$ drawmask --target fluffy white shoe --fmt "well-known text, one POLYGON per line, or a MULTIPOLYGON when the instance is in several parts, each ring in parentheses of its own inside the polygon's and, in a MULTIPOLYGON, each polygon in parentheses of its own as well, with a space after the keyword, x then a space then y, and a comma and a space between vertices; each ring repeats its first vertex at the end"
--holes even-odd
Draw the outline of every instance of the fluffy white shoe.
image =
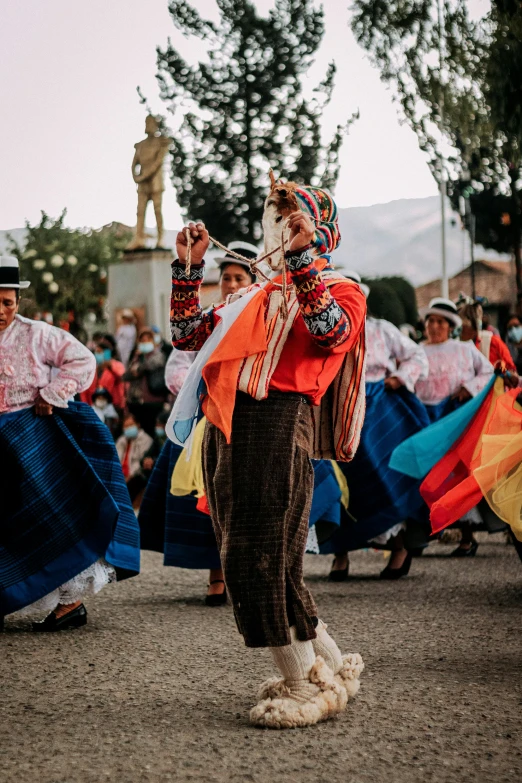
POLYGON ((321 657, 317 657, 310 671, 307 684, 303 681, 292 682, 279 678, 272 678, 261 686, 260 701, 250 712, 251 723, 256 726, 277 729, 295 728, 310 726, 334 716, 346 708, 348 697, 345 687, 338 682, 329 668, 321 657))
POLYGON ((345 689, 348 699, 354 698, 360 689, 360 676, 365 667, 363 660, 360 654, 356 653, 351 653, 342 657, 343 665, 339 672, 335 675, 334 679, 345 689))
MULTIPOLYGON (((327 625, 320 619, 316 631, 318 636, 312 642, 314 653, 322 658, 335 675, 335 681, 346 690, 348 699, 354 698, 360 688, 360 676, 364 669, 364 664, 361 656, 357 653, 342 655, 335 641, 327 632, 327 625)), ((285 678, 273 677, 263 682, 258 691, 258 700, 277 698, 280 692, 280 687, 285 678)))

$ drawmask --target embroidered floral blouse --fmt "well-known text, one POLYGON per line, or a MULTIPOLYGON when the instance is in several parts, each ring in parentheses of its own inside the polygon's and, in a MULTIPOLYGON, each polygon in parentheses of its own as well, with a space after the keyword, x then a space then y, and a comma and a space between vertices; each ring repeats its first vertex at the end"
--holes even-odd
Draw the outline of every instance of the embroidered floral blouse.
POLYGON ((456 394, 463 386, 473 397, 485 387, 493 372, 493 367, 471 341, 465 342, 454 340, 448 340, 444 343, 434 344, 423 343, 422 347, 427 356, 429 364, 429 374, 427 380, 420 380, 416 385, 415 391, 418 397, 427 405, 437 405, 445 399, 456 394))
POLYGON ((366 324, 366 382, 377 382, 391 376, 397 377, 410 392, 414 392, 417 381, 427 379, 429 367, 425 351, 412 340, 404 335, 389 321, 368 317, 366 324))
POLYGON ((44 322, 30 320, 17 315, 10 326, 0 332, 0 414, 20 410, 32 406, 39 393, 48 404, 65 409, 74 395, 88 388, 96 370, 95 356, 75 338, 65 331, 44 322))

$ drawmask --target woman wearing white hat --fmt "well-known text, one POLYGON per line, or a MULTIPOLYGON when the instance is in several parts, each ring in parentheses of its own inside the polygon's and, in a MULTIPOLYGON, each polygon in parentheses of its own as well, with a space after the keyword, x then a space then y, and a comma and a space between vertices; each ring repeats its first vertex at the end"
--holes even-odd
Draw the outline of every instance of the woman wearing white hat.
POLYGON ((2 457, 2 534, 0 544, 0 625, 6 616, 30 606, 44 613, 52 610, 43 622, 33 624, 34 631, 56 631, 85 625, 87 616, 81 597, 94 593, 114 578, 118 569, 120 574, 128 576, 139 571, 139 531, 128 497, 121 470, 110 433, 87 404, 70 402, 75 395, 89 387, 96 367, 93 354, 70 334, 43 321, 33 321, 18 315, 20 289, 28 288, 29 282, 19 280, 19 262, 14 256, 0 256, 0 453, 2 457))
POLYGON ((433 298, 423 314, 426 322, 427 339, 422 345, 429 363, 429 373, 427 378, 417 382, 415 392, 426 406, 431 421, 437 420, 474 396, 485 387, 493 372, 493 366, 472 343, 451 339, 453 332, 462 326, 462 321, 453 302, 444 298, 433 298))

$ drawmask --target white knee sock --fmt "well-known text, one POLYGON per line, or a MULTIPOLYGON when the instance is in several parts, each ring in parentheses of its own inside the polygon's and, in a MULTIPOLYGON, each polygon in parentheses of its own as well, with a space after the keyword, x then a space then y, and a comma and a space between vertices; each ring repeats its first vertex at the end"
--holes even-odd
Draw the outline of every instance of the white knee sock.
POLYGON ((316 656, 321 656, 335 675, 339 672, 343 664, 341 652, 335 641, 327 632, 325 623, 320 620, 316 629, 317 637, 312 642, 314 652, 316 656))
POLYGON ((307 701, 318 693, 319 689, 309 679, 310 671, 316 660, 316 655, 312 641, 298 641, 295 627, 290 628, 292 643, 286 646, 270 648, 275 664, 281 673, 290 692, 289 698, 299 701, 307 701))

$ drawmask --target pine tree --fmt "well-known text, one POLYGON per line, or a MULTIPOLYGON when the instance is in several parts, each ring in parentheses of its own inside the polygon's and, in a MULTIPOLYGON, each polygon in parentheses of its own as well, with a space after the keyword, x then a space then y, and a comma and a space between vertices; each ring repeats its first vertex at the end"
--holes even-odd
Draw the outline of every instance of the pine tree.
POLYGON ((180 126, 172 135, 172 179, 182 211, 189 217, 204 220, 212 234, 226 242, 240 238, 256 241, 261 236, 260 223, 263 201, 267 192, 269 167, 285 179, 334 188, 338 175, 338 155, 347 124, 339 125, 330 143, 322 143, 321 122, 324 108, 331 100, 336 65, 330 64, 324 79, 315 89, 313 99, 305 100, 300 79, 311 65, 324 33, 323 10, 314 6, 314 0, 277 0, 268 17, 260 16, 251 0, 216 0, 221 16, 218 25, 206 20, 185 0, 172 0, 169 7, 174 24, 188 37, 201 39, 207 47, 207 58, 191 68, 170 43, 165 50, 158 49, 158 76, 161 97, 175 117, 185 113, 180 126))

